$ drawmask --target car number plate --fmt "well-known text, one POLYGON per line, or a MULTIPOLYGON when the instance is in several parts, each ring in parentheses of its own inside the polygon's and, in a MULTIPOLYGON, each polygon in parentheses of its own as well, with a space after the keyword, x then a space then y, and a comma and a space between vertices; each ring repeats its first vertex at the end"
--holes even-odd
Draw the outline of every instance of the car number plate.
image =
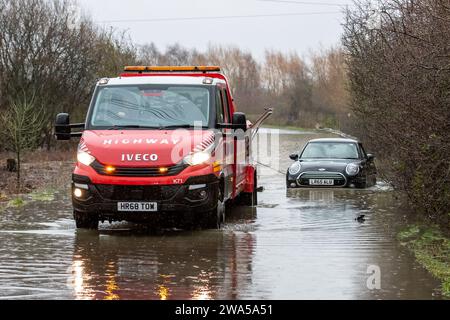
POLYGON ((309 184, 312 185, 334 185, 334 180, 332 179, 309 179, 309 184))
POLYGON ((118 211, 122 211, 141 212, 152 212, 157 211, 157 203, 155 202, 118 202, 118 211))

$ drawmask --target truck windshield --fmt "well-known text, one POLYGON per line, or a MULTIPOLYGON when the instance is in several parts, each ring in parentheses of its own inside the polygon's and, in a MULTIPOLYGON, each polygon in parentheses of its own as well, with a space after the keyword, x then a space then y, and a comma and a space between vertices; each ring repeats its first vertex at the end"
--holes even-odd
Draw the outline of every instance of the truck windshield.
POLYGON ((340 142, 338 143, 318 142, 313 143, 309 143, 305 148, 300 158, 303 159, 313 158, 315 159, 319 158, 330 159, 358 159, 358 151, 355 143, 344 143, 340 142))
POLYGON ((109 86, 101 87, 97 92, 90 121, 91 127, 110 128, 147 128, 151 127, 160 128, 174 128, 181 127, 200 126, 204 127, 208 126, 210 97, 210 92, 208 88, 204 86, 158 85, 128 85, 124 86, 109 86))

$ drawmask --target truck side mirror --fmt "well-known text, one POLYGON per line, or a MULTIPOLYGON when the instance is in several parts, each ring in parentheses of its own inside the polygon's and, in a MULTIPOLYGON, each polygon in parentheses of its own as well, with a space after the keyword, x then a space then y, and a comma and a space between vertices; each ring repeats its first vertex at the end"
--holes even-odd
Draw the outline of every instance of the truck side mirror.
POLYGON ((84 128, 85 124, 84 123, 80 123, 70 124, 70 118, 68 113, 60 113, 56 115, 55 128, 55 135, 57 140, 68 140, 72 137, 80 137, 82 134, 82 132, 76 132, 72 133, 71 130, 73 128, 84 128))
POLYGON ((369 161, 373 161, 375 157, 373 154, 367 154, 367 160, 369 161))
POLYGON ((290 159, 295 160, 293 161, 297 161, 299 156, 297 153, 293 153, 289 155, 290 159))
POLYGON ((55 128, 55 135, 57 140, 69 140, 71 137, 70 118, 68 113, 60 113, 56 115, 55 128))
POLYGON ((247 129, 247 122, 245 113, 239 112, 234 112, 232 119, 232 123, 235 129, 241 129, 245 132, 247 129))

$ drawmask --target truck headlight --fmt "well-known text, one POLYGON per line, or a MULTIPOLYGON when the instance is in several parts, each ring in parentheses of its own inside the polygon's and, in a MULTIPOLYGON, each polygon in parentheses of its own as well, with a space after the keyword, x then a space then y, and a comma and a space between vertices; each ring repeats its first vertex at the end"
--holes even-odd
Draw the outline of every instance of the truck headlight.
POLYGON ((288 170, 291 175, 294 175, 300 172, 301 168, 301 164, 298 162, 293 163, 291 166, 290 166, 288 170))
POLYGON ((78 162, 79 162, 87 166, 89 166, 93 162, 96 160, 95 157, 86 152, 83 151, 79 151, 77 154, 77 158, 78 162))
POLYGON ((359 165, 355 163, 349 163, 346 167, 346 172, 348 175, 353 176, 359 173, 359 165))
POLYGON ((187 155, 184 159, 184 161, 188 164, 192 166, 201 164, 207 162, 211 157, 210 153, 203 151, 199 151, 201 152, 197 152, 187 155))

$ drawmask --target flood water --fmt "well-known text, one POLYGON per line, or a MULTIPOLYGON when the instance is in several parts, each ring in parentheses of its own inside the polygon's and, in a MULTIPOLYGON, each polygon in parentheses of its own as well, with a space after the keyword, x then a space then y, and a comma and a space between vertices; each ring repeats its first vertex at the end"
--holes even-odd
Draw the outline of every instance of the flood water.
POLYGON ((221 230, 186 231, 178 230, 149 230, 129 223, 101 224, 98 232, 76 230, 72 215, 69 194, 64 190, 57 194, 54 201, 33 201, 21 208, 7 209, 0 214, 0 299, 434 299, 439 298, 439 283, 415 261, 411 254, 394 239, 406 213, 405 207, 388 186, 380 182, 374 187, 364 190, 336 189, 316 189, 286 190, 284 173, 291 162, 288 155, 302 147, 308 139, 329 135, 312 132, 280 131, 278 138, 280 167, 275 168, 259 165, 259 184, 265 188, 258 195, 259 203, 256 208, 232 207, 227 214, 227 221, 221 230), (363 223, 354 219, 362 214, 366 215, 363 223))

